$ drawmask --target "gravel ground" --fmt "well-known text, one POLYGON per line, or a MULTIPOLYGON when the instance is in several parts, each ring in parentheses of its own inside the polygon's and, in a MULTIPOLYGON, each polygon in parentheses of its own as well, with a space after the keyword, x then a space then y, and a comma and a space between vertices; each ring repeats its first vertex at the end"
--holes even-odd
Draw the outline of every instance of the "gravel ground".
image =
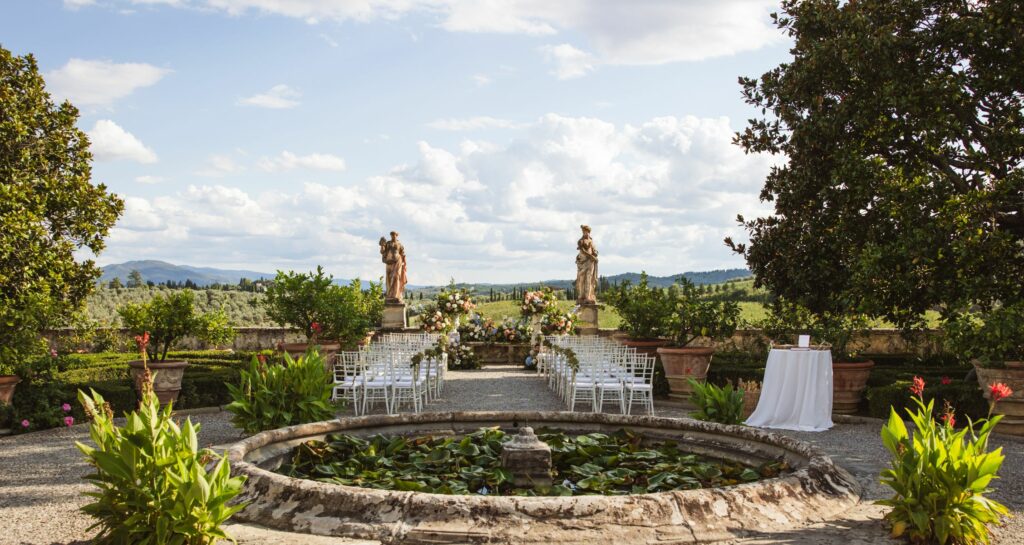
MULTIPOLYGON (((80 479, 89 471, 73 442, 88 440, 88 426, 80 425, 0 439, 0 544, 64 544, 89 542, 91 520, 77 509, 87 501, 81 494, 90 487, 80 479)), ((880 519, 884 511, 869 501, 886 496, 886 490, 877 483, 877 477, 888 457, 878 436, 880 423, 838 424, 828 432, 816 433, 780 431, 819 446, 853 474, 863 486, 866 502, 849 512, 843 519, 802 529, 791 534, 767 536, 742 540, 747 545, 774 543, 830 543, 846 545, 900 543, 889 539, 880 519)), ((468 410, 562 410, 560 402, 535 375, 514 367, 497 366, 475 371, 450 372, 443 396, 426 409, 433 411, 468 410)), ((998 436, 993 443, 1003 447, 1006 458, 993 496, 1010 507, 1016 516, 997 530, 995 543, 1003 545, 1024 543, 1024 440, 998 436)), ((201 423, 200 442, 207 446, 234 442, 244 435, 231 425, 228 412, 211 412, 191 415, 192 420, 201 423)), ((243 525, 232 525, 229 529, 244 543, 304 544, 337 543, 367 543, 348 540, 319 539, 267 531, 243 525)), ((685 416, 685 411, 671 406, 656 411, 663 416, 685 416)))

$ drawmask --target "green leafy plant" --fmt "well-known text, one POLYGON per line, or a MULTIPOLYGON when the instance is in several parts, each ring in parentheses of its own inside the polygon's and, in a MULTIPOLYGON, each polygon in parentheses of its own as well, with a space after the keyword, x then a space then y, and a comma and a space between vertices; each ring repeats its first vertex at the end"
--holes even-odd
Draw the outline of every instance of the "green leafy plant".
MULTIPOLYGON (((896 538, 905 534, 915 543, 961 544, 990 543, 989 524, 995 523, 1008 512, 1006 507, 985 495, 992 491, 988 484, 995 478, 1004 459, 1001 448, 988 451, 988 437, 1002 416, 991 417, 956 430, 952 409, 948 407, 940 422, 934 418, 934 398, 926 403, 921 399, 926 383, 916 376, 910 388, 917 406, 915 411, 906 410, 916 430, 911 434, 894 409, 890 409, 889 421, 881 429, 882 442, 893 458, 890 467, 881 473, 881 483, 893 489, 894 494, 891 498, 875 502, 893 508, 884 516, 892 525, 892 533, 896 538)), ((991 412, 996 402, 1012 393, 1004 384, 993 385, 991 412)))
POLYGON ((339 286, 334 283, 333 276, 327 275, 319 265, 314 273, 279 272, 267 290, 263 303, 268 317, 282 325, 288 325, 301 329, 312 343, 318 338, 339 341, 344 347, 352 347, 381 322, 384 304, 383 288, 380 283, 371 283, 367 291, 362 290, 360 279, 354 279, 348 286, 339 286))
POLYGON ((768 315, 760 324, 761 328, 770 339, 778 341, 794 342, 797 334, 809 334, 813 342, 828 343, 835 362, 855 362, 864 360, 857 354, 855 338, 858 333, 868 328, 869 322, 867 315, 856 312, 828 312, 814 313, 807 308, 787 300, 780 298, 771 304, 768 315))
POLYGON ((677 281, 679 288, 676 292, 675 310, 669 325, 674 345, 683 348, 699 338, 717 340, 729 338, 735 332, 740 320, 740 308, 735 301, 715 301, 702 298, 693 283, 684 277, 680 277, 677 281))
POLYGON ((704 458, 681 450, 675 442, 647 441, 642 435, 626 430, 608 434, 571 435, 553 430, 538 430, 538 438, 551 446, 554 485, 549 487, 517 488, 511 484, 512 475, 500 466, 500 458, 504 443, 512 438, 498 428, 484 428, 462 437, 440 436, 411 437, 377 435, 367 438, 332 433, 323 441, 308 441, 295 448, 289 460, 276 470, 280 473, 295 477, 366 488, 415 491, 444 494, 525 495, 614 495, 725 486, 776 476, 787 468, 785 462, 768 462, 757 468, 704 458))
POLYGON ((118 311, 125 327, 133 335, 139 336, 148 332, 149 341, 146 348, 148 359, 154 361, 164 361, 169 350, 184 337, 191 336, 216 345, 223 344, 231 340, 235 333, 228 323, 228 318, 223 311, 200 313, 195 310, 194 293, 190 289, 158 295, 144 303, 132 303, 121 307, 118 311))
POLYGON ((602 299, 616 309, 622 318, 622 327, 633 339, 654 339, 671 335, 674 331, 672 326, 675 313, 678 290, 676 286, 665 289, 649 286, 647 273, 642 271, 639 281, 634 285, 628 280, 603 292, 602 299))
POLYGON ((742 424, 745 419, 743 414, 744 404, 744 390, 734 388, 732 384, 721 387, 708 383, 703 383, 690 379, 688 381, 692 389, 690 400, 696 407, 697 411, 689 413, 691 417, 699 420, 710 421, 732 425, 742 424))
POLYGON ((1024 302, 1011 305, 1000 305, 986 312, 965 312, 957 314, 944 322, 943 328, 946 334, 947 344, 952 351, 965 357, 975 359, 982 367, 1003 367, 1006 361, 1024 361, 1024 302))
POLYGON ((245 504, 228 505, 241 491, 244 477, 231 477, 227 458, 220 458, 210 471, 205 465, 218 457, 210 451, 200 449, 197 435, 200 427, 187 419, 180 428, 172 418, 171 403, 162 409, 151 389, 144 394, 139 410, 128 413, 123 428, 114 425, 112 412, 103 397, 94 391, 90 396, 79 390, 79 401, 91 419, 90 436, 96 447, 79 442, 75 443, 95 471, 84 477, 99 489, 85 494, 94 500, 81 509, 98 520, 89 530, 99 527, 101 531, 94 541, 103 544, 147 543, 156 544, 211 545, 220 539, 231 539, 221 527, 233 514, 244 508, 245 504))
POLYGON ((232 398, 226 409, 234 415, 232 421, 235 426, 249 433, 253 433, 298 424, 326 420, 334 417, 334 408, 330 400, 332 393, 332 378, 325 369, 323 359, 314 348, 295 360, 285 353, 281 364, 269 363, 265 357, 253 356, 248 369, 240 370, 240 384, 226 384, 232 398))

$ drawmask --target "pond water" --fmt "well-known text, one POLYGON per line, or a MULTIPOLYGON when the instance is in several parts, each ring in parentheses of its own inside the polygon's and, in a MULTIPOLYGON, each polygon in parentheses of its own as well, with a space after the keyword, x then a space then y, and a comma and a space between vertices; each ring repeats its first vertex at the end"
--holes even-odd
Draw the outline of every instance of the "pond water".
POLYGON ((687 452, 675 441, 651 440, 638 433, 623 428, 611 433, 567 434, 559 430, 539 428, 536 436, 551 447, 553 485, 524 488, 513 486, 512 474, 501 466, 502 445, 514 437, 498 428, 482 428, 468 435, 426 435, 422 436, 376 435, 366 437, 344 434, 329 434, 323 441, 311 440, 298 445, 275 471, 287 476, 366 488, 446 494, 475 495, 567 496, 582 495, 625 495, 728 486, 775 477, 790 470, 785 461, 771 461, 755 466, 703 457, 687 452))

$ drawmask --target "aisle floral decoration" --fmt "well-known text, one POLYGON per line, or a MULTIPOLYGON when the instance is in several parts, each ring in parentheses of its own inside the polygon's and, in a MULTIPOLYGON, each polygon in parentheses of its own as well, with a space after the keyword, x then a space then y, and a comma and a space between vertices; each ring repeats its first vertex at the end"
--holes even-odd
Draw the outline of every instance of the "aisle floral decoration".
POLYGON ((421 327, 424 331, 434 333, 443 333, 449 331, 453 324, 449 316, 444 313, 438 308, 432 306, 426 308, 420 317, 421 327))
POLYGON ((498 328, 498 335, 495 342, 512 343, 520 343, 529 341, 531 334, 531 326, 523 319, 518 320, 510 317, 506 317, 498 328))
POLYGON ((544 314, 550 309, 555 307, 557 300, 552 288, 546 287, 539 290, 526 292, 520 308, 521 314, 524 318, 530 318, 534 316, 544 314))
POLYGON ((574 311, 564 312, 560 311, 557 307, 552 307, 541 317, 540 328, 544 335, 571 335, 575 332, 578 317, 574 311))
POLYGON ((463 288, 457 288, 452 284, 446 289, 441 291, 438 295, 436 301, 437 309, 449 318, 453 318, 468 315, 476 306, 472 298, 472 294, 470 290, 463 288))
POLYGON ((474 313, 469 319, 459 325, 458 330, 461 341, 468 342, 480 342, 489 343, 494 342, 498 334, 498 326, 493 319, 483 317, 479 313, 474 313))

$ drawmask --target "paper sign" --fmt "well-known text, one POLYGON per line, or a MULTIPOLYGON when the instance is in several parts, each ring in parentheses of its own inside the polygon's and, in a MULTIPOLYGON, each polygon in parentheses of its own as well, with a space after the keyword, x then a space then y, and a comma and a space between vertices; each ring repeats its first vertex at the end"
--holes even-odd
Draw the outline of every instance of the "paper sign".
POLYGON ((808 348, 810 344, 810 335, 799 335, 798 340, 798 347, 803 348, 808 348))

